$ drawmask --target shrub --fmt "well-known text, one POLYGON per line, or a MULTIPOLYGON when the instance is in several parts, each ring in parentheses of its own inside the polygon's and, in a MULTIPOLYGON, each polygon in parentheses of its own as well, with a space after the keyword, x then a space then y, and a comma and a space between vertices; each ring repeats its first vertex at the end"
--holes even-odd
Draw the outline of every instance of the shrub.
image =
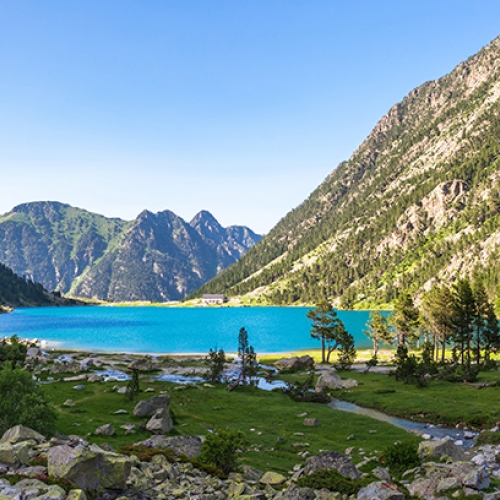
POLYGON ((242 432, 229 430, 218 430, 213 433, 207 435, 205 441, 202 446, 201 454, 199 458, 201 462, 213 465, 219 469, 225 474, 235 471, 237 467, 237 453, 244 450, 248 443, 242 432))
POLYGON ((45 435, 52 435, 55 430, 56 413, 46 398, 42 387, 40 387, 32 377, 31 373, 19 368, 13 369, 7 363, 0 373, 0 433, 4 432, 8 429, 16 425, 21 424, 31 428, 45 435))
POLYGON ((292 400, 300 402, 310 402, 326 404, 330 402, 331 398, 324 393, 317 393, 313 390, 315 373, 312 369, 304 383, 287 383, 286 388, 282 389, 283 393, 289 396, 292 400))
POLYGON ((222 382, 222 375, 224 370, 224 366, 226 362, 225 352, 221 348, 219 351, 210 349, 207 357, 205 361, 209 368, 206 379, 211 382, 222 382))
POLYGON ((369 478, 364 478, 356 480, 344 476, 334 469, 329 470, 322 470, 314 472, 297 480, 297 485, 314 489, 321 489, 325 488, 331 491, 338 492, 344 495, 357 495, 359 490, 371 483, 374 480, 369 478))
POLYGON ((135 401, 140 392, 139 373, 137 369, 131 369, 131 377, 126 386, 125 400, 130 402, 135 401))
POLYGON ((414 441, 406 441, 404 442, 398 442, 386 448, 383 453, 382 458, 383 463, 388 467, 392 473, 398 475, 408 470, 419 466, 421 462, 418 453, 418 444, 414 441))

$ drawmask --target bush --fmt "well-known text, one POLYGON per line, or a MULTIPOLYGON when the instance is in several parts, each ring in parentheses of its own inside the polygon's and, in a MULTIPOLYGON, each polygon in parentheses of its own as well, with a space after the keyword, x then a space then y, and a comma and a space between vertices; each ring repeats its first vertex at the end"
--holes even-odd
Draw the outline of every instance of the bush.
POLYGON ((299 402, 309 402, 325 404, 329 403, 332 399, 324 393, 317 393, 313 390, 315 373, 312 369, 304 383, 287 383, 285 388, 281 391, 293 400, 299 402))
POLYGON ((382 458, 383 463, 390 469, 391 473, 398 475, 408 470, 419 466, 421 462, 418 453, 418 444, 413 441, 406 441, 404 442, 399 442, 386 448, 383 453, 382 458))
POLYGON ((237 453, 244 450, 248 443, 242 432, 229 430, 218 430, 213 433, 207 435, 201 450, 200 461, 214 466, 219 469, 225 474, 236 471, 237 467, 237 453))
POLYGON ((321 489, 325 488, 331 491, 340 493, 344 495, 357 495, 359 490, 371 483, 374 480, 369 478, 364 478, 356 480, 344 476, 334 469, 329 470, 322 470, 314 472, 297 480, 297 485, 314 489, 321 489))
POLYGON ((46 435, 52 435, 55 430, 56 413, 46 398, 42 388, 32 378, 32 374, 20 368, 12 369, 7 363, 0 372, 0 433, 4 433, 8 429, 19 424, 26 426, 46 435))
POLYGON ((219 351, 210 349, 207 357, 205 363, 210 367, 206 376, 206 380, 213 382, 221 382, 225 364, 226 363, 226 359, 224 350, 220 349, 219 351))

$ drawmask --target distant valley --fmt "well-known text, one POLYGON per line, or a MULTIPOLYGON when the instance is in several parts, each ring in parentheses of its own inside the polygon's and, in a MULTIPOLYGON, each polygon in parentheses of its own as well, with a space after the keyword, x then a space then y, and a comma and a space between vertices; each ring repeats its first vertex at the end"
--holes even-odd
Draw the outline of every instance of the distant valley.
POLYGON ((262 237, 245 226, 222 227, 209 212, 201 211, 189 223, 169 210, 154 214, 145 210, 133 221, 109 218, 61 203, 48 201, 22 204, 0 217, 0 261, 19 275, 42 284, 48 290, 55 290, 67 295, 116 301, 150 300, 159 302, 182 299, 225 268, 236 261, 262 237))

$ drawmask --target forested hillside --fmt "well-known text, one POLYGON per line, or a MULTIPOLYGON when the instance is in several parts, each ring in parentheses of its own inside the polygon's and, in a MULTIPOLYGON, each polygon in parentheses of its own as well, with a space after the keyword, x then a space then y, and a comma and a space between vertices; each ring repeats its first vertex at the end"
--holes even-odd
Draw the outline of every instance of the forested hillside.
POLYGON ((177 300, 191 292, 241 257, 260 237, 244 226, 223 227, 206 211, 201 212, 189 223, 169 210, 154 214, 145 210, 133 221, 110 218, 57 202, 33 202, 17 206, 10 212, 0 216, 0 261, 10 267, 18 274, 40 283, 46 288, 75 296, 118 301, 123 300, 150 300, 154 301, 177 300))
POLYGON ((19 306, 36 306, 60 304, 69 305, 71 302, 48 293, 41 284, 32 282, 31 280, 26 280, 18 276, 10 269, 2 264, 0 264, 0 306, 18 307, 19 306))
POLYGON ((313 303, 326 298, 346 307, 363 307, 391 303, 401 289, 420 294, 438 282, 448 283, 461 276, 482 277, 490 295, 495 295, 500 279, 500 261, 498 257, 500 238, 500 43, 498 38, 477 54, 440 79, 423 84, 390 109, 348 161, 339 165, 306 201, 283 218, 262 241, 250 250, 241 260, 197 291, 196 296, 206 292, 253 296, 260 301, 278 304, 313 303))

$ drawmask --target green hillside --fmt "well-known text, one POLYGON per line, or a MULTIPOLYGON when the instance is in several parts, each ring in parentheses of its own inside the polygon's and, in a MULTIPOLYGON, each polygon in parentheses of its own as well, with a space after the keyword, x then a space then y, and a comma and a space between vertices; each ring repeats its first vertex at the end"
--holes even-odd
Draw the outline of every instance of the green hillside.
POLYGON ((498 251, 500 238, 500 37, 441 79, 423 84, 390 109, 348 161, 339 165, 305 202, 285 216, 268 234, 239 261, 197 291, 196 296, 206 292, 246 295, 260 301, 278 304, 311 303, 326 298, 346 307, 365 307, 390 303, 401 288, 420 294, 436 282, 451 282, 459 276, 482 276, 490 294, 495 294, 500 278, 498 251))

